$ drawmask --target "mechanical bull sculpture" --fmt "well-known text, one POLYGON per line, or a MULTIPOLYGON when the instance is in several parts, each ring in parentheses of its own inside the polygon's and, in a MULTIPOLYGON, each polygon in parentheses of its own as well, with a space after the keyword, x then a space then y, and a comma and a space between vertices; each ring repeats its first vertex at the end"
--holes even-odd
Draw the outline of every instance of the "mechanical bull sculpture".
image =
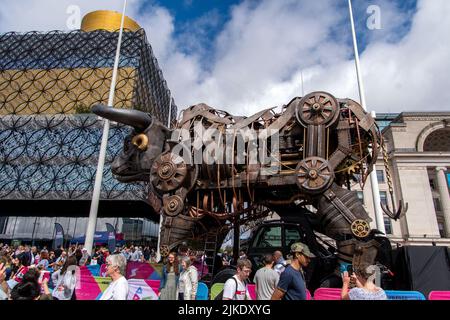
MULTIPOLYGON (((271 212, 276 212, 281 216, 292 214, 310 204, 317 210, 313 215, 315 230, 328 236, 336 241, 339 262, 353 263, 355 267, 374 263, 380 242, 376 230, 371 230, 369 225, 370 219, 355 191, 349 191, 352 181, 364 183, 377 158, 382 138, 374 120, 358 103, 350 99, 337 99, 326 92, 314 92, 302 97, 293 98, 278 114, 269 108, 249 117, 236 117, 203 104, 193 106, 183 111, 181 120, 176 123, 174 129, 169 129, 148 114, 134 110, 115 109, 97 105, 93 107, 93 112, 102 117, 131 126, 135 129, 125 142, 123 152, 115 160, 112 166, 112 172, 121 182, 150 181, 149 202, 156 212, 164 215, 161 238, 162 252, 166 252, 186 239, 202 239, 212 232, 221 235, 217 245, 233 224, 240 224, 266 216, 271 212)), ((398 217, 386 210, 393 219, 398 217)))

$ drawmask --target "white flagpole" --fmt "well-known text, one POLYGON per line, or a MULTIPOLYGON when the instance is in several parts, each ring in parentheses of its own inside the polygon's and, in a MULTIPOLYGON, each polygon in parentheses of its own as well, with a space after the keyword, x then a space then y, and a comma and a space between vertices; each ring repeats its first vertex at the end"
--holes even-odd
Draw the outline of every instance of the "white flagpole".
MULTIPOLYGON (((375 213, 376 225, 377 229, 385 234, 384 216, 381 208, 380 201, 380 196, 378 180, 376 170, 376 166, 374 163, 373 169, 370 175, 371 186, 373 202, 375 213)), ((361 73, 360 63, 354 22, 353 17, 352 7, 351 0, 348 0, 348 3, 350 16, 352 33, 356 68, 358 84, 360 100, 362 106, 367 112, 365 93, 363 79, 361 73)), ((373 110, 372 115, 375 119, 376 115, 373 110)))
MULTIPOLYGON (((88 251, 89 255, 91 255, 92 251, 96 226, 98 209, 103 173, 107 144, 108 140, 110 124, 108 119, 104 119, 104 123, 99 158, 97 168, 95 181, 88 223, 86 233, 85 246, 88 251)), ((126 6, 128 0, 124 0, 119 35, 116 52, 110 89, 108 101, 108 106, 113 108, 114 99, 114 95, 119 64, 120 52, 123 30, 126 6)))
MULTIPOLYGON (((161 229, 163 222, 163 214, 161 211, 160 216, 158 232, 157 250, 156 255, 156 261, 159 262, 161 257, 160 249, 161 235, 161 229)), ((169 114, 168 118, 167 127, 170 129, 171 120, 172 98, 170 90, 169 92, 169 114)))

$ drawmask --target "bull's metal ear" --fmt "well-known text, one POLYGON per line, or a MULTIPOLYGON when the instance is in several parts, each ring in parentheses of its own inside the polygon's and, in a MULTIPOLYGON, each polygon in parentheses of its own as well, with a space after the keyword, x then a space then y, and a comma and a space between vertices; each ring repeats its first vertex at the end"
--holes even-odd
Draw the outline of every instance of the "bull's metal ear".
POLYGON ((92 112, 106 119, 127 125, 132 126, 136 131, 141 132, 151 125, 152 121, 152 117, 148 114, 137 110, 129 109, 112 108, 105 105, 97 104, 92 107, 92 112))
POLYGON ((131 143, 136 146, 139 150, 143 151, 147 150, 149 140, 146 134, 138 134, 132 138, 131 143))

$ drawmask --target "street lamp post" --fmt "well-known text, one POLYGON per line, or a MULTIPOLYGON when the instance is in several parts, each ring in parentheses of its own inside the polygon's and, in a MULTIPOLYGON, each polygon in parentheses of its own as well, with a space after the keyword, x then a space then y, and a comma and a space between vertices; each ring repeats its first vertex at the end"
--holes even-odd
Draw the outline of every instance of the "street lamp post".
MULTIPOLYGON (((348 0, 350 18, 352 33, 353 43, 355 58, 355 62, 357 77, 359 93, 361 105, 365 111, 367 110, 366 101, 363 78, 362 77, 361 72, 359 55, 355 28, 353 16, 351 0, 348 0)), ((377 174, 376 171, 376 164, 374 164, 373 169, 370 175, 371 186, 373 202, 374 207, 375 211, 376 225, 378 230, 385 234, 384 216, 381 208, 379 187, 377 174)), ((372 111, 372 115, 375 119, 376 116, 374 111, 372 111)))
MULTIPOLYGON (((105 160, 110 124, 108 119, 104 119, 104 123, 99 158, 97 168, 95 181, 92 200, 91 203, 89 218, 86 233, 85 246, 90 256, 92 254, 97 218, 98 208, 100 197, 100 193, 103 175, 104 164, 105 160)), ((118 70, 121 44, 127 0, 124 0, 121 21, 117 46, 114 64, 111 84, 108 101, 108 106, 113 108, 114 98, 114 94, 118 70)))

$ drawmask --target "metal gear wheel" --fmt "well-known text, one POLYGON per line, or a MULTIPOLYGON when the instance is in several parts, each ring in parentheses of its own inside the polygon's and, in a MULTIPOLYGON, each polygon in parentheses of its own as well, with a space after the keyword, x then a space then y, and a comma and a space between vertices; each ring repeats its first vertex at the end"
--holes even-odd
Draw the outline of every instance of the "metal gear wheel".
POLYGON ((329 164, 325 159, 318 157, 310 157, 303 160, 297 165, 296 170, 297 179, 296 182, 299 187, 307 192, 312 193, 319 193, 328 188, 332 183, 334 179, 334 174, 332 169, 329 164))
POLYGON ((354 235, 359 238, 364 238, 368 236, 370 232, 370 226, 368 222, 364 220, 360 219, 356 219, 351 225, 351 230, 353 234, 354 235))

